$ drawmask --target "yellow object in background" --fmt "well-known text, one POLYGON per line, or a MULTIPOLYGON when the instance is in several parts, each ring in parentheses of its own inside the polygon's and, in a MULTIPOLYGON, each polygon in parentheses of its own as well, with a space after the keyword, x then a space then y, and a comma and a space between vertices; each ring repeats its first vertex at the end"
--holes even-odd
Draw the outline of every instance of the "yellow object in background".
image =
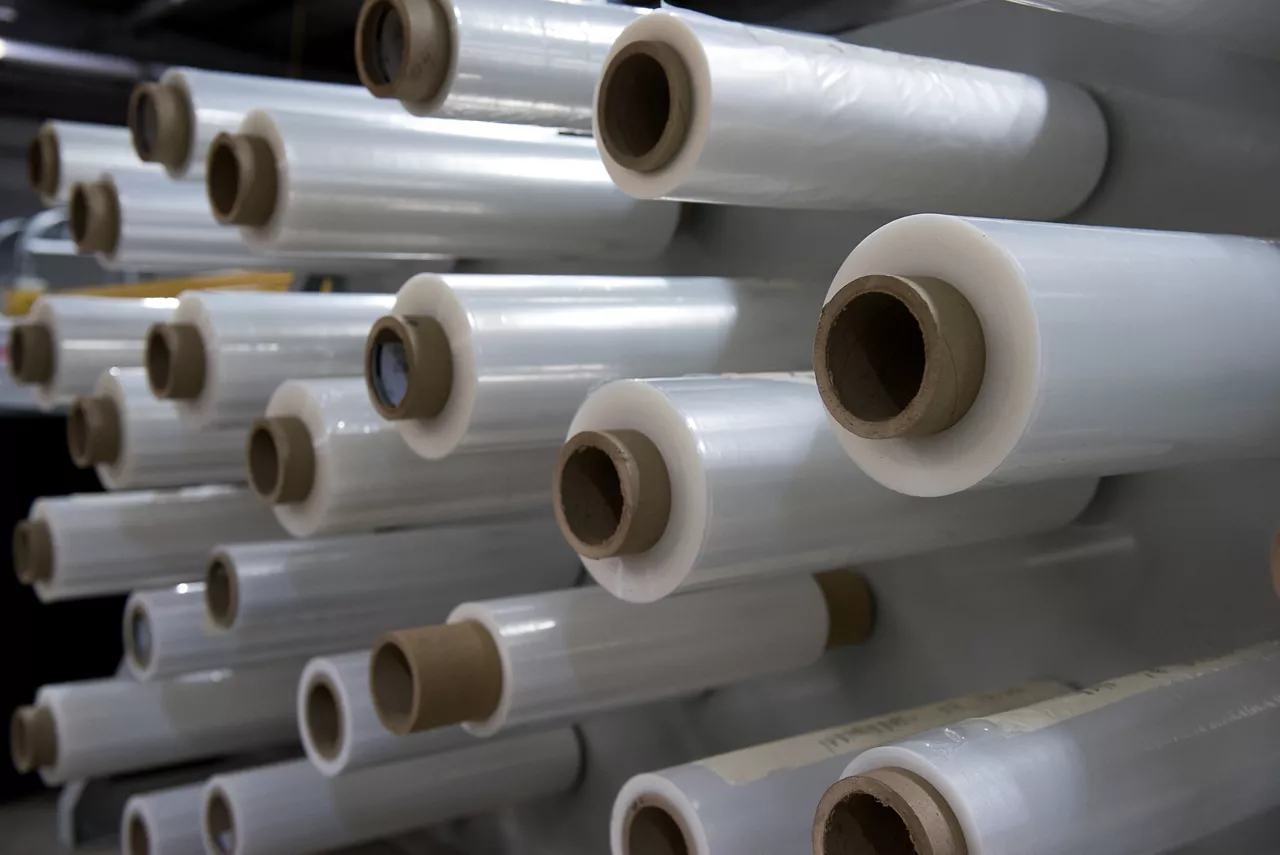
POLYGON ((43 294, 73 294, 93 296, 130 298, 175 297, 188 290, 233 289, 280 292, 290 290, 294 280, 294 274, 290 272, 268 272, 257 271, 220 274, 173 279, 52 291, 36 289, 14 289, 4 293, 4 314, 13 317, 27 314, 35 300, 43 294))

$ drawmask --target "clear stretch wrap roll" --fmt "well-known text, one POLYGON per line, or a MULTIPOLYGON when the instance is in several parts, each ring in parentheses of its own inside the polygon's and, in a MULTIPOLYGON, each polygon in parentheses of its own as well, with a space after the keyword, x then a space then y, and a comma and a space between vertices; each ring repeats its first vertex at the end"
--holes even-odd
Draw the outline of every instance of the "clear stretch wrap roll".
POLYGON ((121 827, 121 855, 204 855, 203 835, 201 826, 204 782, 133 795, 125 803, 121 827))
POLYGON ((384 420, 373 407, 363 379, 285 382, 272 397, 264 419, 257 423, 249 439, 250 478, 259 494, 268 498, 281 525, 297 537, 403 527, 417 527, 441 522, 488 518, 515 513, 538 513, 548 527, 552 520, 545 514, 550 464, 546 458, 522 449, 506 449, 484 454, 460 455, 444 460, 424 460, 407 447, 391 423, 384 420))
POLYGON ((1090 95, 1073 85, 1005 71, 851 45, 830 38, 750 26, 692 14, 663 11, 644 16, 627 27, 612 46, 597 90, 594 129, 601 157, 618 187, 637 197, 795 208, 891 208, 1039 219, 1063 217, 1084 202, 1099 179, 1107 159, 1107 125, 1090 95))
POLYGON ((838 270, 828 294, 815 349, 818 378, 839 440, 862 470, 886 486, 910 495, 938 496, 983 486, 1164 468, 1206 459, 1274 454, 1280 447, 1280 374, 1266 367, 1280 362, 1280 339, 1271 333, 1280 323, 1280 247, 1268 241, 1237 237, 917 215, 887 224, 861 242, 838 270), (972 405, 949 428, 873 439, 853 434, 851 415, 872 412, 899 421, 941 396, 939 379, 974 349, 983 360, 972 405), (957 295, 977 324, 907 294, 907 302, 892 292, 923 281, 957 295), (858 324, 873 323, 879 335, 859 336, 858 324), (885 291, 874 299, 856 296, 862 288, 885 291), (922 337, 921 317, 930 331, 922 337))
POLYGON ((178 403, 181 415, 197 426, 246 426, 263 414, 273 392, 285 380, 362 375, 364 343, 372 323, 391 308, 395 298, 378 295, 334 294, 270 294, 185 292, 179 300, 170 327, 148 337, 147 368, 153 391, 178 403))
POLYGON ((814 851, 822 855, 863 852, 843 830, 882 832, 904 839, 913 825, 912 841, 896 852, 1047 855, 1152 855, 1173 850, 1280 805, 1280 740, 1280 645, 1271 642, 1230 655, 1119 678, 1086 690, 1005 713, 970 720, 867 751, 848 764, 843 779, 824 796, 814 823, 814 851), (868 812, 859 809, 873 799, 882 809, 868 812))
POLYGON ((790 281, 686 277, 504 276, 423 274, 410 279, 398 292, 393 313, 402 321, 397 325, 379 324, 372 333, 365 372, 372 396, 414 450, 428 458, 443 458, 457 451, 523 447, 538 455, 542 469, 537 486, 547 491, 554 459, 573 414, 585 395, 600 382, 624 377, 667 376, 699 372, 787 370, 811 365, 813 317, 805 308, 817 304, 810 290, 790 281), (442 332, 444 346, 431 350, 430 330, 442 332), (423 399, 423 406, 414 410, 414 399, 423 399))
POLYGON ((68 435, 73 457, 79 464, 91 463, 103 485, 112 490, 170 487, 198 484, 239 483, 245 481, 244 450, 246 434, 243 429, 194 430, 182 424, 175 404, 154 398, 144 368, 111 368, 100 377, 90 397, 76 399, 69 414, 68 435))
POLYGON ((395 124, 329 120, 256 110, 245 119, 238 134, 212 150, 207 178, 213 209, 223 221, 238 224, 250 245, 274 251, 347 251, 411 255, 432 254, 509 258, 552 257, 643 258, 660 255, 673 235, 680 209, 676 203, 633 200, 612 184, 589 138, 562 135, 551 129, 466 123, 398 116, 395 124))
POLYGON ((128 129, 122 127, 61 121, 45 121, 28 147, 28 177, 31 187, 40 195, 43 202, 50 206, 68 201, 71 188, 76 182, 97 180, 103 172, 122 174, 129 172, 159 172, 157 168, 139 160, 130 145, 128 129))
MULTIPOLYGON (((364 768, 399 762, 475 744, 476 738, 457 725, 404 736, 393 734, 382 725, 372 701, 369 686, 369 664, 371 651, 367 649, 310 660, 299 682, 297 701, 298 728, 308 757, 316 769, 327 777, 350 774, 364 768)), ((818 796, 830 781, 829 775, 819 789, 818 796)))
POLYGON ((234 132, 250 108, 268 108, 312 115, 345 116, 365 108, 372 99, 361 87, 185 68, 169 68, 156 84, 140 84, 135 91, 130 107, 130 127, 134 148, 141 159, 161 163, 172 178, 197 179, 203 174, 207 153, 214 138, 221 132, 234 132))
POLYGON ((604 589, 629 602, 651 602, 677 590, 730 583, 747 577, 823 570, 1058 528, 1076 517, 1094 496, 1097 479, 1062 480, 932 499, 903 496, 876 484, 850 461, 831 430, 811 373, 686 378, 608 383, 591 394, 574 419, 556 480, 558 512, 568 540, 583 551, 583 564, 604 589), (573 438, 586 432, 637 432, 657 448, 656 468, 666 468, 665 495, 649 496, 644 468, 632 484, 625 469, 596 465, 596 446, 575 447, 573 438), (649 548, 602 555, 598 550, 602 517, 619 526, 627 512, 666 498, 663 530, 649 548), (604 496, 615 494, 621 484, 622 502, 611 508, 604 496))
POLYGON ((594 88, 610 46, 626 25, 645 11, 623 5, 511 0, 367 0, 357 25, 356 58, 361 80, 377 96, 395 98, 411 113, 449 118, 591 130, 594 88))
POLYGON ((249 542, 287 537, 270 512, 248 489, 229 486, 205 486, 168 491, 147 491, 76 495, 37 499, 28 516, 14 531, 15 567, 21 580, 32 585, 43 602, 125 593, 137 587, 154 587, 200 579, 210 550, 221 542, 249 542))
POLYGON ((575 733, 568 728, 492 741, 457 750, 374 767, 334 778, 326 778, 306 760, 284 763, 211 778, 206 784, 203 822, 206 851, 212 855, 303 855, 390 836, 443 821, 487 812, 510 804, 568 791, 578 781, 582 753, 575 733))
POLYGON ((1001 692, 977 694, 872 718, 754 746, 675 767, 638 775, 627 781, 615 799, 610 826, 612 855, 646 855, 653 852, 679 852, 685 855, 809 855, 812 851, 813 808, 853 756, 876 746, 969 717, 1003 711, 1071 692, 1062 683, 1044 682, 1021 685, 1001 692), (651 841, 669 834, 684 847, 654 851, 651 841))
POLYGON ((208 568, 206 595, 211 624, 238 632, 292 624, 339 623, 383 617, 388 627, 409 626, 442 619, 461 601, 570 587, 580 572, 577 557, 567 548, 549 518, 467 525, 441 526, 382 534, 221 546, 216 552, 208 568))
POLYGON ((298 743, 294 702, 299 666, 190 674, 171 680, 143 683, 125 679, 96 680, 41 686, 33 706, 17 709, 12 722, 14 759, 21 772, 38 768, 45 783, 56 784, 79 778, 106 776, 209 757, 298 743))
POLYGON ((35 301, 26 320, 12 328, 9 341, 10 369, 18 382, 36 385, 42 405, 49 408, 68 402, 74 396, 91 394, 99 376, 108 368, 141 366, 144 359, 144 342, 151 324, 167 321, 179 302, 165 298, 133 299, 65 295, 61 296, 42 296, 35 301))
POLYGON ((872 598, 863 578, 846 570, 681 594, 644 608, 620 601, 599 588, 583 588, 462 604, 453 610, 446 625, 388 632, 373 651, 371 689, 382 722, 395 733, 411 733, 460 722, 475 735, 486 736, 521 725, 563 721, 604 711, 690 694, 742 680, 814 663, 828 647, 861 642, 871 633, 872 598))

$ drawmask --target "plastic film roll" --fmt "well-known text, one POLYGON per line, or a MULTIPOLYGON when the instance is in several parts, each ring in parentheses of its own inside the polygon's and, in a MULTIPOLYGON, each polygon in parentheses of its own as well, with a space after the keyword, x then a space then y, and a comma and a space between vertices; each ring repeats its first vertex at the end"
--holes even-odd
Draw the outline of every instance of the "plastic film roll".
POLYGON ((680 208, 676 203, 637 201, 615 188, 588 139, 539 128, 394 117, 396 121, 347 121, 256 111, 249 114, 236 135, 225 137, 211 149, 207 182, 213 210, 222 222, 238 224, 250 245, 274 251, 343 251, 409 255, 438 254, 493 258, 591 257, 600 258, 648 258, 662 253, 674 232, 680 208))
POLYGON ((11 724, 11 748, 18 771, 38 770, 48 785, 81 778, 106 776, 209 757, 297 743, 294 699, 300 666, 190 674, 171 680, 143 683, 122 679, 96 680, 41 686, 32 706, 17 709, 11 724))
POLYGON ((382 534, 221 546, 209 563, 206 579, 206 604, 211 625, 236 631, 252 631, 276 625, 326 623, 383 618, 388 627, 415 625, 430 620, 443 620, 454 606, 466 600, 569 587, 580 573, 578 562, 549 519, 537 518, 470 525, 441 526, 382 534))
POLYGON ((366 0, 357 24, 356 61, 362 82, 378 97, 398 98, 405 108, 416 115, 590 130, 595 83, 614 39, 644 10, 619 5, 503 0, 366 0))
POLYGON ((179 300, 170 324, 149 334, 147 344, 147 370, 152 389, 160 397, 175 401, 184 419, 197 426, 247 426, 264 412, 274 390, 286 380, 361 375, 365 340, 373 322, 392 307, 393 297, 381 295, 204 293, 186 292, 179 300))
POLYGON ((203 825, 206 851, 214 855, 303 855, 390 836, 438 822, 482 813, 510 804, 564 792, 572 787, 580 774, 581 752, 576 734, 568 728, 548 732, 486 742, 458 750, 370 768, 327 779, 306 760, 267 766, 212 778, 205 785, 203 825))
POLYGON ((391 423, 384 420, 372 406, 364 381, 357 379, 288 382, 278 389, 267 408, 267 418, 258 421, 250 435, 248 455, 251 481, 259 494, 269 499, 282 526, 298 537, 401 527, 414 527, 449 521, 482 519, 515 513, 537 513, 548 528, 553 526, 546 512, 549 464, 546 458, 522 449, 508 449, 435 461, 422 459, 406 446, 391 423))
POLYGON ((140 161, 130 147, 128 130, 122 127, 61 121, 45 121, 29 145, 27 163, 29 184, 47 206, 68 202, 71 187, 77 182, 98 180, 101 173, 156 172, 158 168, 140 161))
POLYGON ((974 487, 1165 468, 1199 460, 1274 454, 1280 440, 1280 376, 1261 368, 1280 358, 1280 341, 1268 333, 1280 322, 1280 248, 1267 241, 1236 237, 917 215, 883 226, 855 247, 833 280, 818 328, 815 359, 818 381, 840 441, 861 469, 886 486, 909 495, 940 496, 974 487), (908 430, 909 418, 941 401, 957 357, 984 350, 976 395, 933 432, 908 430), (965 303, 978 326, 911 292, 923 281, 965 303))
POLYGON ((872 619, 872 597, 861 575, 838 571, 680 595, 642 609, 618 600, 601 589, 585 588, 461 604, 450 614, 448 624, 387 633, 373 651, 371 689, 382 722, 395 733, 409 733, 459 723, 477 735, 487 736, 516 726, 557 721, 688 694, 758 676, 800 667, 818 659, 827 647, 860 642, 870 634, 872 619))
POLYGON ((160 790, 132 796, 125 804, 121 827, 121 855, 205 855, 201 827, 203 783, 160 790))
POLYGON ((90 394, 103 371, 113 367, 135 367, 143 364, 145 338, 151 324, 167 321, 177 305, 177 300, 160 298, 144 299, 67 296, 42 296, 35 301, 26 320, 11 329, 9 343, 10 371, 18 383, 36 385, 41 404, 48 408, 67 402, 74 396, 90 394))
POLYGON ((634 776, 621 788, 614 803, 610 827, 612 855, 645 855, 654 851, 692 855, 802 855, 811 852, 813 807, 852 757, 872 747, 972 716, 994 713, 1068 693, 1070 689, 1061 683, 1045 682, 1017 686, 1004 691, 971 695, 758 745, 679 766, 634 776), (651 840, 672 834, 669 839, 682 843, 666 850, 653 850, 651 840))
POLYGON ((793 208, 930 210, 1050 220, 1068 214, 1089 196, 1107 161, 1107 127, 1101 112, 1088 94, 1073 85, 1006 71, 849 45, 830 38, 756 27, 690 14, 664 11, 644 16, 626 28, 611 48, 596 94, 595 136, 607 170, 624 192, 640 197, 793 208))
POLYGON ((38 499, 32 506, 28 519, 18 524, 13 537, 15 568, 21 582, 34 585, 38 598, 46 602, 123 593, 139 587, 154 587, 200 579, 210 549, 220 542, 248 542, 286 537, 269 510, 247 489, 228 486, 207 486, 168 491, 147 491, 79 495, 38 499))
POLYGON ((111 369, 100 377, 91 396, 74 399, 68 416, 68 442, 73 460, 80 466, 92 465, 107 489, 118 490, 243 482, 246 476, 243 457, 245 433, 242 429, 196 431, 184 426, 173 403, 156 399, 150 389, 144 368, 111 369))
MULTIPOLYGON (((475 738, 458 726, 433 730, 402 737, 388 731, 378 718, 369 689, 369 649, 310 660, 299 682, 297 705, 299 730, 308 757, 316 768, 327 777, 351 774, 361 769, 443 752, 475 743, 475 738)), ((829 775, 822 788, 831 781, 829 775)))
POLYGON ((821 801, 814 822, 814 852, 821 854, 882 852, 856 842, 858 834, 905 841, 901 852, 989 853, 1147 855, 1174 850, 1280 804, 1280 782, 1273 773, 1280 760, 1280 746, 1273 737, 1280 722, 1280 645, 1272 642, 1229 655, 1119 678, 1079 693, 964 722, 870 750, 856 757, 821 801))
POLYGON ((610 383, 591 393, 574 418, 556 475, 556 508, 561 527, 594 578, 616 597, 647 603, 681 589, 726 584, 753 576, 810 572, 1053 529, 1065 525, 1082 511, 1095 493, 1096 479, 1063 480, 929 499, 904 496, 878 484, 854 466, 833 434, 811 373, 678 378, 610 383), (644 549, 624 549, 614 536, 631 516, 657 504, 659 535, 644 549), (638 434, 637 440, 620 440, 631 460, 644 442, 656 451, 648 466, 627 470, 608 442, 622 434, 638 434))

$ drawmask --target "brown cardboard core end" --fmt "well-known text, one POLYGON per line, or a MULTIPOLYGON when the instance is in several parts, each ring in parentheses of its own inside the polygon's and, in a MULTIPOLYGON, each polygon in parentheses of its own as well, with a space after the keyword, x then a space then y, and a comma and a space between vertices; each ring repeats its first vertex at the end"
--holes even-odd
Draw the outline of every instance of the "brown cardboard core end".
POLYGON ((151 850, 149 833, 145 821, 140 814, 134 813, 129 818, 126 831, 126 844, 128 855, 150 855, 151 850))
POLYGON ((149 329, 146 339, 144 358, 150 388, 157 398, 172 400, 196 400, 203 392, 206 379, 206 362, 203 338, 196 325, 181 323, 163 323, 154 325, 149 329))
POLYGON ((853 793, 835 806, 828 817, 823 839, 824 852, 828 855, 922 855, 912 842, 906 823, 893 809, 866 793, 853 793))
POLYGON ((860 643, 868 639, 873 631, 875 620, 875 603, 874 596, 864 575, 848 570, 836 570, 815 574, 814 579, 824 598, 828 614, 828 628, 827 647, 830 648, 860 643))
POLYGON ((630 815, 625 833, 623 855, 689 855, 691 849, 676 819, 664 808, 654 805, 645 805, 630 815))
POLYGON ((33 190, 49 200, 56 196, 61 182, 59 144, 56 132, 51 127, 43 127, 36 135, 28 147, 27 158, 28 179, 33 190))
POLYGON ((39 138, 33 138, 28 144, 26 155, 26 163, 28 183, 31 189, 39 193, 43 193, 45 180, 45 165, 42 153, 39 138))
POLYGON ((228 629, 233 626, 238 610, 238 591, 237 578, 231 559, 226 555, 221 553, 214 556, 206 570, 205 581, 205 593, 206 611, 211 623, 221 629, 228 629))
POLYGON ((334 689, 327 679, 316 679, 309 685, 306 698, 304 723, 310 743, 321 756, 329 760, 335 759, 341 751, 343 742, 342 727, 342 711, 334 689))
POLYGON ((358 74, 363 84, 377 97, 392 97, 407 101, 421 102, 435 99, 443 88, 452 62, 452 34, 448 15, 439 0, 366 0, 356 24, 355 56, 358 74))
POLYGON ((126 653, 137 668, 144 670, 150 666, 153 653, 153 639, 149 617, 144 608, 136 604, 126 615, 124 637, 126 653))
POLYGON ((239 162, 229 137, 220 136, 212 146, 208 157, 207 172, 207 191, 214 212, 220 221, 226 223, 235 222, 231 219, 241 192, 242 175, 239 162))
POLYGON ((21 583, 28 585, 51 580, 53 576, 53 546, 51 529, 45 521, 37 519, 28 519, 17 523, 13 533, 12 546, 15 574, 21 583))
POLYGON ((48 326, 38 322, 19 323, 12 328, 9 337, 9 366, 11 374, 17 382, 25 384, 45 384, 53 379, 55 367, 56 354, 52 332, 48 326))
POLYGON ((158 162, 159 135, 159 126, 160 122, 155 94, 159 86, 153 83, 143 83, 134 87, 129 106, 129 124, 133 146, 140 159, 145 162, 158 162))
POLYGON ((902 769, 881 768, 838 781, 829 788, 819 802, 813 824, 813 850, 816 855, 968 855, 962 830, 952 810, 935 788, 920 776, 902 769))
POLYGON ((370 674, 372 696, 381 721, 392 732, 402 736, 411 732, 414 709, 414 679, 411 665, 404 651, 393 642, 384 642, 373 652, 370 674))
POLYGON ((10 722, 10 749, 12 762, 18 772, 23 774, 57 763, 57 737, 55 721, 49 709, 39 706, 22 706, 13 711, 10 722))
POLYGON ((433 419, 440 415, 448 404, 453 390, 453 361, 450 341, 442 325, 433 317, 385 316, 374 323, 367 340, 365 351, 365 376, 372 403, 381 415, 388 420, 433 419))
POLYGON ((654 172, 668 165, 683 147, 691 128, 692 86, 687 66, 677 51, 664 42, 643 41, 630 44, 618 51, 603 71, 597 108, 600 139, 606 150, 620 166, 638 172, 654 172))
POLYGON ((584 446, 575 450, 565 461, 561 471, 560 501, 564 508, 564 516, 572 537, 587 545, 597 546, 609 540, 616 534, 622 518, 623 500, 621 481, 618 471, 609 455, 598 447, 584 446))
POLYGON ((405 54, 407 46, 404 22, 395 4, 389 0, 366 0, 357 24, 357 68, 362 81, 378 97, 392 97, 404 67, 409 63, 405 54))
POLYGON ((220 855, 234 855, 237 849, 237 838, 233 812, 229 801, 222 790, 216 788, 211 791, 205 804, 204 821, 206 836, 212 845, 213 850, 220 855))
POLYGON ((370 679, 373 703, 385 727, 392 732, 402 735, 465 722, 488 720, 500 706, 503 684, 502 660, 494 638, 482 624, 474 621, 455 622, 387 633, 372 654, 370 679))
POLYGON ((924 340, 919 324, 908 308, 896 298, 888 294, 872 292, 855 297, 835 319, 828 333, 826 347, 835 393, 842 405, 858 419, 872 422, 889 420, 900 414, 918 394, 924 376, 925 360, 924 340))
POLYGON ((92 202, 89 194, 88 183, 78 182, 73 185, 68 202, 68 230, 73 241, 81 252, 91 251, 83 246, 89 232, 92 202))
POLYGON ((100 464, 111 465, 118 461, 122 448, 122 426, 119 410, 114 400, 108 396, 75 398, 69 410, 67 425, 68 448, 73 461, 82 468, 100 464))
POLYGON ((247 462, 250 482, 256 492, 273 504, 290 504, 304 501, 310 496, 315 479, 316 461, 311 434, 305 423, 297 417, 272 417, 257 420, 251 429, 247 443, 247 462))
POLYGON ((215 218, 223 224, 256 227, 265 226, 275 213, 278 189, 278 171, 273 150, 265 138, 254 135, 221 133, 216 137, 210 147, 206 167, 206 190, 215 218))

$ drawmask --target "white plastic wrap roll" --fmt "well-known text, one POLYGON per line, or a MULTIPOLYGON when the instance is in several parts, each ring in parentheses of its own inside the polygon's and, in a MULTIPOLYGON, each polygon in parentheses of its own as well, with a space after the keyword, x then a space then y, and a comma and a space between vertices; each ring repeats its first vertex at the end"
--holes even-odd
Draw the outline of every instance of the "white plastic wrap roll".
POLYGON ((21 708, 13 715, 14 760, 22 771, 38 768, 45 783, 56 784, 79 778, 105 776, 225 754, 298 743, 294 702, 300 666, 190 674, 171 680, 143 683, 125 679, 94 680, 42 686, 32 707, 21 708))
POLYGON ((553 129, 396 117, 396 124, 347 121, 256 111, 249 114, 234 140, 255 158, 248 170, 231 149, 213 147, 207 176, 213 208, 223 221, 237 223, 252 246, 278 251, 346 251, 413 255, 432 254, 510 258, 551 257, 648 258, 662 253, 674 232, 679 212, 677 203, 636 201, 613 186, 589 138, 557 134, 553 129))
POLYGON ((389 836, 442 821, 486 812, 506 805, 566 791, 577 781, 582 760, 578 739, 572 730, 564 729, 488 742, 450 752, 384 765, 333 778, 325 777, 304 759, 211 778, 205 786, 204 827, 206 851, 212 855, 303 855, 389 836))
MULTIPOLYGON (((972 305, 985 346, 985 367, 973 405, 952 426, 932 434, 873 439, 858 437, 832 417, 839 439, 856 463, 883 485, 910 495, 941 496, 970 488, 1085 475, 1106 475, 1168 467, 1199 460, 1273 454, 1280 450, 1280 374, 1265 367, 1280 362, 1280 340, 1271 333, 1280 323, 1280 246, 1250 238, 918 215, 889 223, 862 241, 835 274, 827 302, 866 276, 917 277, 946 282, 972 305)), ((850 333, 858 312, 837 314, 824 349, 832 366, 862 345, 850 333), (841 331, 845 315, 855 319, 841 331)), ((883 359, 896 344, 893 331, 862 350, 868 359, 883 359)), ((918 331, 900 339, 929 372, 932 368, 918 331)), ((847 380, 859 393, 871 384, 832 370, 832 387, 847 380)), ((904 386, 920 383, 919 373, 888 382, 904 386)), ((878 329, 900 331, 893 318, 883 315, 878 329)))
POLYGON ((564 543, 548 516, 543 518, 427 528, 382 534, 221 546, 208 567, 206 596, 212 625, 239 631, 251 631, 273 626, 384 617, 389 628, 443 620, 454 606, 463 601, 572 586, 580 571, 577 558, 564 543))
POLYGON ((839 829, 858 798, 887 796, 889 810, 877 812, 878 826, 903 835, 911 813, 897 798, 904 770, 923 798, 915 803, 937 813, 920 823, 931 845, 947 837, 958 842, 960 849, 904 848, 903 852, 950 851, 981 855, 1018 852, 1027 855, 1154 855, 1181 847, 1280 804, 1280 742, 1274 738, 1280 725, 1280 645, 1271 642, 1226 656, 1123 677, 1080 692, 1008 712, 970 720, 862 753, 844 771, 844 777, 859 776, 828 791, 815 819, 815 842, 828 841, 818 855, 862 851, 849 845, 839 829), (828 814, 835 820, 822 836, 818 826, 828 814), (948 818, 959 827, 940 828, 948 818), (887 780, 884 771, 899 773, 887 780))
MULTIPOLYGON (((934 499, 907 497, 876 484, 852 463, 832 433, 811 373, 620 381, 600 387, 587 398, 569 429, 570 437, 585 431, 637 431, 655 445, 669 485, 669 506, 661 536, 646 550, 583 558, 584 565, 604 589, 625 600, 647 603, 681 589, 733 583, 747 577, 823 570, 1057 528, 1076 518, 1094 495, 1097 479, 1063 480, 934 499)), ((589 469, 590 458, 562 457, 556 498, 569 542, 578 543, 600 516, 648 505, 643 470, 638 485, 622 489, 623 503, 610 511, 596 491, 621 482, 622 475, 612 467, 589 469)))
POLYGON ((28 176, 31 185, 45 204, 50 206, 68 201, 71 188, 76 182, 97 180, 101 173, 109 171, 118 174, 129 172, 159 172, 158 168, 140 161, 130 146, 128 129, 122 127, 61 121, 45 121, 31 142, 28 151, 28 176))
POLYGON ((34 586, 38 597, 45 602, 123 593, 139 587, 153 587, 201 579, 209 550, 220 542, 247 542, 278 539, 287 536, 261 501, 245 488, 227 486, 207 486, 168 491, 147 491, 76 495, 37 499, 27 520, 14 531, 15 563, 20 579, 34 586))
POLYGON ((654 851, 647 842, 672 829, 685 848, 672 850, 690 855, 807 855, 812 852, 813 808, 852 757, 872 747, 972 716, 993 713, 1045 700, 1071 691, 1062 683, 1042 682, 1017 686, 1004 691, 971 695, 804 734, 633 777, 620 789, 614 803, 610 827, 612 855, 644 855, 654 851))
POLYGON ((365 373, 374 399, 387 416, 419 387, 444 389, 437 414, 393 422, 415 452, 430 458, 443 458, 457 451, 508 448, 536 449, 543 463, 539 486, 548 490, 556 453, 576 409, 589 390, 603 381, 624 377, 676 375, 699 372, 787 370, 811 365, 813 316, 805 311, 817 303, 810 290, 790 281, 687 277, 501 276, 420 274, 400 288, 392 313, 413 323, 426 317, 438 323, 448 348, 445 360, 418 357, 408 362, 403 338, 412 328, 381 345, 383 332, 373 333, 365 373))
POLYGON ((177 305, 177 300, 162 298, 136 299, 57 295, 38 297, 24 323, 14 326, 10 335, 10 370, 19 382, 37 385, 42 405, 49 408, 69 402, 73 396, 91 394, 99 375, 108 368, 141 366, 144 359, 144 341, 151 324, 167 321, 177 305))
POLYGON ((243 429, 194 430, 182 424, 175 404, 153 397, 144 368, 112 368, 102 375, 95 386, 93 397, 76 399, 69 416, 69 440, 76 463, 91 462, 104 486, 112 490, 170 487, 198 484, 239 483, 245 481, 244 448, 246 434, 243 429))
POLYGON ((613 44, 597 90, 594 130, 602 160, 619 187, 634 196, 774 207, 843 209, 868 208, 927 210, 1050 220, 1068 214, 1086 200, 1101 175, 1107 159, 1107 127, 1101 111, 1087 93, 1072 85, 1011 72, 845 44, 830 38, 749 26, 693 14, 661 11, 632 22, 613 44))
POLYGON ((514 0, 367 0, 357 25, 356 60, 361 79, 377 96, 399 98, 405 109, 418 115, 591 130, 594 87, 614 38, 644 10, 621 5, 514 0))
POLYGON ((297 537, 427 525, 448 521, 484 519, 515 513, 539 513, 545 525, 553 524, 546 514, 550 465, 548 458, 520 449, 506 449, 484 454, 461 455, 445 460, 424 460, 407 447, 391 423, 384 420, 372 406, 364 380, 350 379, 285 382, 272 396, 266 419, 257 423, 249 439, 250 479, 261 496, 268 497, 281 525, 297 537))
POLYGON ((173 323, 181 328, 172 338, 152 336, 148 345, 148 371, 153 390, 163 390, 170 399, 177 401, 182 416, 200 427, 246 425, 263 414, 273 392, 285 380, 362 375, 364 343, 371 325, 394 304, 391 296, 344 294, 271 294, 186 292, 173 312, 173 323))
POLYGON ((204 782, 196 784, 153 791, 131 796, 125 804, 121 827, 121 855, 204 855, 203 836, 201 826, 204 782))
MULTIPOLYGON (((363 768, 398 762, 474 744, 476 739, 459 726, 431 730, 407 736, 394 735, 383 726, 373 705, 369 687, 369 664, 371 651, 367 649, 310 660, 299 682, 297 701, 298 728, 308 757, 316 768, 327 777, 349 774, 363 768)), ((820 790, 830 783, 829 775, 820 790)))

